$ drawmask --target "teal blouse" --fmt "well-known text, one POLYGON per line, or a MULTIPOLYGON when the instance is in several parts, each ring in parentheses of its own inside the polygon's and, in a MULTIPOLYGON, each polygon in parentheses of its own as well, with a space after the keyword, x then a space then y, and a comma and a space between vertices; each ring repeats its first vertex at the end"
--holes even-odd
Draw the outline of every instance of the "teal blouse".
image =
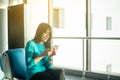
POLYGON ((34 62, 34 58, 35 58, 40 55, 41 55, 44 50, 46 49, 44 45, 44 44, 37 43, 32 40, 31 40, 29 41, 28 41, 25 48, 26 58, 27 72, 27 78, 30 79, 35 73, 40 72, 44 72, 47 68, 51 68, 52 66, 53 65, 49 63, 49 56, 45 56, 37 63, 34 62))

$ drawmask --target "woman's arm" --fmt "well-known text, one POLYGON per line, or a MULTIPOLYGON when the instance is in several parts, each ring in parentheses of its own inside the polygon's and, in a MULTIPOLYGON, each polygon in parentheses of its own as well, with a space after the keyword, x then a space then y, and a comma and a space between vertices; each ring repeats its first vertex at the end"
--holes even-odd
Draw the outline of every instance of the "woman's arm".
POLYGON ((30 68, 34 66, 35 64, 33 56, 34 54, 34 49, 33 45, 31 41, 29 41, 26 45, 25 49, 26 57, 26 64, 28 68, 30 68))
POLYGON ((44 56, 41 54, 41 55, 35 58, 34 60, 35 64, 39 62, 44 56))
POLYGON ((52 49, 50 48, 47 49, 39 56, 34 59, 34 62, 37 63, 45 56, 53 56, 53 54, 54 54, 52 49))

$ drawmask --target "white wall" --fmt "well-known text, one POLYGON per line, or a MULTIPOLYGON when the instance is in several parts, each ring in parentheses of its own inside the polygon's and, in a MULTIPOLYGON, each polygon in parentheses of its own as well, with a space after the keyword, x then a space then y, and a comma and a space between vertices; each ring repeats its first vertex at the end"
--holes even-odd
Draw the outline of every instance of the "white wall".
POLYGON ((7 50, 8 48, 8 35, 7 28, 8 30, 7 26, 8 22, 7 24, 7 8, 1 8, 0 11, 0 54, 7 50))

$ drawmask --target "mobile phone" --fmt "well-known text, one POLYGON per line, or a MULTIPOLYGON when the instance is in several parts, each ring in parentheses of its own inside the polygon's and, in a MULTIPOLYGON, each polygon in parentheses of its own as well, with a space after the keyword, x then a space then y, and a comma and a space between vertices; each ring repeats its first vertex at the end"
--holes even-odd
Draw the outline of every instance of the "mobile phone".
POLYGON ((53 48, 55 55, 57 53, 58 49, 59 46, 57 45, 55 45, 51 48, 53 48))
POLYGON ((55 45, 52 47, 58 49, 59 46, 57 45, 55 45))

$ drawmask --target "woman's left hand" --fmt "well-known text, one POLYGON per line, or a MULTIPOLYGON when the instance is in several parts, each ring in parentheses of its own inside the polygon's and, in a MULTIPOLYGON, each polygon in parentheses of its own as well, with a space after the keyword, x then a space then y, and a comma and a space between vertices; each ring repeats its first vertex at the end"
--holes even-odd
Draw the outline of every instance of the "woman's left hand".
POLYGON ((48 56, 50 56, 51 57, 56 55, 58 48, 56 47, 54 47, 49 50, 51 51, 48 51, 48 56))
POLYGON ((54 54, 56 54, 58 50, 58 46, 56 45, 54 45, 53 50, 54 54))

